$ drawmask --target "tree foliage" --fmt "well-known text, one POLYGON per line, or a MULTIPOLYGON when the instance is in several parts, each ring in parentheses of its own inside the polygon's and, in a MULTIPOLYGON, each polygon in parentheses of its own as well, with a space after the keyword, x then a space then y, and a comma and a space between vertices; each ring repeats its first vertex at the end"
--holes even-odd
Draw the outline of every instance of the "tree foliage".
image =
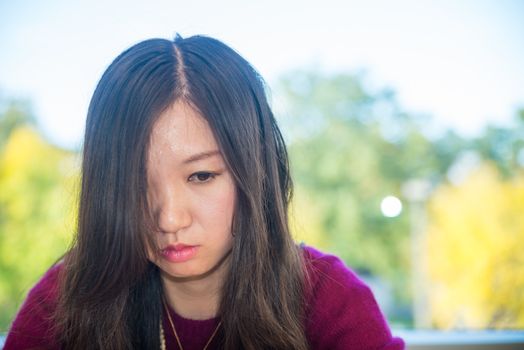
POLYGON ((523 172, 506 181, 498 168, 490 163, 484 163, 471 172, 467 178, 459 185, 444 185, 438 189, 430 201, 431 222, 428 232, 429 271, 431 279, 430 298, 431 312, 435 326, 442 328, 464 327, 471 328, 524 328, 524 223, 524 174, 523 172))
MULTIPOLYGON (((289 144, 296 190, 292 213, 294 234, 299 238, 340 256, 353 268, 379 276, 393 286, 396 308, 387 316, 410 325, 412 316, 404 314, 411 301, 413 266, 422 262, 412 261, 411 242, 414 233, 413 220, 427 220, 409 216, 421 215, 419 211, 410 212, 410 206, 405 205, 402 214, 395 218, 385 217, 380 210, 380 202, 386 195, 394 195, 407 205, 412 199, 405 189, 410 180, 423 179, 434 188, 449 186, 450 176, 456 178, 464 171, 464 154, 474 154, 477 161, 491 161, 504 178, 486 183, 486 196, 481 200, 488 201, 489 190, 508 202, 497 210, 499 216, 505 216, 509 221, 499 221, 500 227, 490 226, 484 228, 495 241, 509 249, 505 237, 523 228, 514 216, 521 208, 514 203, 519 196, 506 197, 516 185, 512 178, 524 164, 524 112, 520 112, 516 128, 490 127, 475 139, 463 138, 451 131, 433 133, 431 118, 407 113, 401 109, 392 91, 388 89, 374 91, 366 86, 365 75, 328 74, 317 71, 297 71, 282 77, 277 87, 279 97, 278 114, 289 144), (507 189, 498 194, 499 187, 507 189)), ((476 283, 452 284, 451 280, 467 279, 467 260, 446 255, 457 254, 466 247, 445 250, 441 241, 438 249, 430 253, 434 273, 441 264, 449 267, 447 274, 454 274, 453 266, 443 261, 454 261, 458 270, 465 274, 445 279, 440 273, 428 276, 442 282, 448 292, 446 300, 438 304, 435 294, 429 294, 431 305, 435 305, 433 318, 438 327, 450 326, 449 321, 459 307, 450 301, 455 293, 466 295, 470 289, 482 290, 489 283, 477 278, 476 283), (436 310, 447 308, 446 320, 436 310)), ((472 214, 477 208, 465 198, 458 194, 454 197, 447 196, 449 205, 439 205, 440 212, 430 211, 427 222, 433 233, 438 226, 446 243, 475 240, 473 213, 469 218, 443 228, 432 222, 460 216, 461 209, 472 214)), ((506 249, 496 252, 505 256, 483 266, 494 271, 513 263, 514 256, 506 249)), ((515 302, 505 302, 501 297, 496 319, 504 308, 517 312, 515 302)), ((463 194, 471 192, 469 180, 459 186, 463 194)), ((510 270, 506 276, 521 278, 517 269, 510 270)), ((490 315, 486 304, 478 304, 478 310, 490 315)), ((444 202, 443 195, 438 194, 434 200, 430 196, 429 201, 444 202)), ((476 214, 488 217, 492 213, 486 208, 476 214)), ((490 319, 485 325, 510 325, 504 322, 498 323, 490 319)), ((468 253, 471 259, 482 251, 475 249, 468 253)), ((485 297, 494 297, 495 293, 489 294, 486 289, 485 297)), ((465 322, 466 327, 478 324, 465 322)), ((428 248, 421 246, 414 249, 422 250, 428 248)), ((508 286, 516 286, 507 279, 508 286)))
MULTIPOLYGON (((25 123, 15 123, 0 149, 0 310, 0 331, 6 331, 28 288, 34 284, 46 269, 64 253, 70 240, 74 227, 76 193, 75 188, 78 177, 75 154, 57 148, 45 141, 34 127, 28 124, 26 119, 25 123)), ((20 120, 24 120, 22 110, 15 113, 12 109, 0 118, 1 123, 14 114, 20 115, 20 120)))
POLYGON ((315 72, 294 72, 281 80, 277 90, 283 95, 286 113, 280 113, 281 122, 289 141, 293 175, 297 187, 293 215, 295 219, 294 231, 298 238, 341 256, 349 265, 358 270, 381 276, 393 285, 398 302, 408 308, 410 299, 409 276, 410 267, 409 244, 410 224, 406 209, 402 215, 394 218, 385 217, 380 210, 380 204, 383 198, 390 195, 402 198, 402 186, 407 180, 417 177, 439 177, 439 169, 447 167, 452 159, 435 153, 434 145, 423 135, 422 128, 425 118, 412 116, 401 110, 391 90, 372 92, 365 88, 363 78, 357 75, 339 74, 330 76, 315 72))
POLYGON ((35 125, 35 119, 31 111, 31 106, 28 101, 18 100, 14 100, 4 101, 0 100, 0 149, 3 148, 13 130, 22 125, 35 125))

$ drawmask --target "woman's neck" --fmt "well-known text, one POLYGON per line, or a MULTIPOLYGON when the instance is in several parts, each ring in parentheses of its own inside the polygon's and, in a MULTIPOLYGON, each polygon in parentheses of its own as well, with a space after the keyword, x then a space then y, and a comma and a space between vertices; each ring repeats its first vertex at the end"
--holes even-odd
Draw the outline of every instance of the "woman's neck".
POLYGON ((161 272, 161 277, 165 299, 168 304, 179 315, 185 318, 197 320, 203 320, 213 318, 218 315, 222 291, 222 287, 225 279, 229 261, 227 257, 211 271, 202 276, 191 278, 182 279, 173 277, 161 272))
POLYGON ((221 293, 221 286, 215 281, 209 279, 185 281, 175 281, 171 278, 162 276, 163 288, 166 301, 177 314, 184 318, 199 320, 203 320, 216 317, 218 311, 221 293))

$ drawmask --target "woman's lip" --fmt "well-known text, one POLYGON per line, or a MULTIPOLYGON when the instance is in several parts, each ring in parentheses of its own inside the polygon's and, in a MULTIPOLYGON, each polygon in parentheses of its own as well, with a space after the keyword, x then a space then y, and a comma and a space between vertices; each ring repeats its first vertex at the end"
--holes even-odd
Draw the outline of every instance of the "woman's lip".
POLYGON ((193 246, 182 244, 177 244, 175 245, 170 245, 160 250, 160 255, 165 259, 171 262, 178 263, 187 261, 191 259, 196 255, 199 246, 193 246))

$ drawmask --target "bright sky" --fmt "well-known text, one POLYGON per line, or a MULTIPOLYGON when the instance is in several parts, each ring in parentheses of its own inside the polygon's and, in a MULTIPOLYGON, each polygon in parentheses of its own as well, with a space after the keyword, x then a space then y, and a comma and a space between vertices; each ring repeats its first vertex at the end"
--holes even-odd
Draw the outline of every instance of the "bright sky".
POLYGON ((441 125, 451 127, 466 135, 476 134, 487 122, 507 125, 518 107, 524 107, 524 1, 517 0, 365 1, 334 0, 312 1, 300 0, 144 1, 126 0, 108 1, 24 0, 16 1, 0 0, 0 93, 2 97, 23 97, 31 99, 40 125, 51 141, 66 147, 78 147, 81 142, 86 112, 90 97, 101 74, 115 56, 132 44, 150 37, 171 38, 176 31, 183 35, 206 34, 221 39, 236 49, 257 68, 271 85, 282 72, 301 67, 317 67, 331 71, 352 71, 366 69, 373 84, 395 88, 402 106, 409 111, 432 114, 441 125))

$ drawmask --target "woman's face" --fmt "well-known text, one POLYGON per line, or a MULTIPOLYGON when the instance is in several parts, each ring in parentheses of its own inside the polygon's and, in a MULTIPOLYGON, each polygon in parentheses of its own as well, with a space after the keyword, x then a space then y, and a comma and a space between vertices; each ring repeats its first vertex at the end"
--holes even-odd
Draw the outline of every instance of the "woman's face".
POLYGON ((149 259, 160 268, 164 277, 197 279, 206 277, 216 270, 223 270, 223 263, 232 247, 232 239, 231 228, 235 205, 236 193, 234 182, 219 150, 217 143, 207 122, 201 115, 186 103, 177 101, 160 116, 153 126, 147 163, 148 183, 148 201, 159 229, 155 234, 158 244, 159 250, 149 252, 149 259))

